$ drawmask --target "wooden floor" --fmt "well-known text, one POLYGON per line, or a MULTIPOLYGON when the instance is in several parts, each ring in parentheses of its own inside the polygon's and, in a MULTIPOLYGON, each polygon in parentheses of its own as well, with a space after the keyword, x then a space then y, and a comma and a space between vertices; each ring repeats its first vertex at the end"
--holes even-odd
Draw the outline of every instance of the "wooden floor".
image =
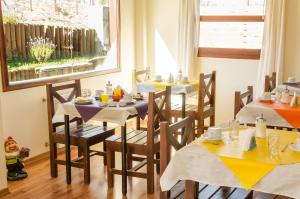
MULTIPOLYGON (((75 168, 72 168, 72 184, 67 186, 65 179, 65 166, 58 166, 59 172, 58 178, 50 178, 50 167, 48 158, 43 159, 31 164, 25 166, 29 174, 29 177, 23 180, 14 182, 9 182, 8 186, 11 194, 3 197, 0 199, 80 199, 106 199, 119 199, 123 198, 136 199, 159 199, 159 176, 155 176, 156 184, 155 193, 152 195, 147 195, 146 190, 146 180, 137 178, 128 178, 128 192, 127 197, 122 197, 121 184, 121 176, 115 175, 115 185, 114 189, 107 190, 106 167, 103 166, 103 161, 102 157, 91 157, 91 181, 90 185, 85 185, 83 181, 83 170, 75 168)), ((229 188, 221 188, 214 186, 200 184, 199 187, 200 188, 199 199, 214 198, 214 199, 229 198, 241 199, 247 196, 248 191, 229 188)), ((184 191, 183 188, 183 183, 179 183, 174 189, 171 195, 174 198, 183 198, 184 191)), ((273 198, 282 199, 284 198, 260 193, 255 193, 253 198, 262 199, 269 199, 273 198)), ((119 169, 121 165, 120 161, 121 159, 120 153, 116 153, 117 160, 116 165, 119 169)), ((77 151, 72 149, 72 156, 77 156, 77 151)), ((102 145, 96 145, 95 149, 102 149, 102 145)), ((59 155, 63 158, 64 154, 59 155)))

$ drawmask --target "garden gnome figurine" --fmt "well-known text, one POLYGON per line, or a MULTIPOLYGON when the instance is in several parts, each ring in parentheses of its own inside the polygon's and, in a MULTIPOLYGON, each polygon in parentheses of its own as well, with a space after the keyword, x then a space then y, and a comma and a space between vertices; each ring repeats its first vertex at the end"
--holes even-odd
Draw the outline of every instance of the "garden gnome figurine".
POLYGON ((7 178, 9 181, 13 181, 22 179, 27 177, 28 175, 24 168, 23 160, 24 158, 29 156, 29 149, 27 148, 22 148, 20 149, 17 143, 12 137, 8 137, 5 141, 4 145, 5 147, 5 151, 7 170, 7 178))

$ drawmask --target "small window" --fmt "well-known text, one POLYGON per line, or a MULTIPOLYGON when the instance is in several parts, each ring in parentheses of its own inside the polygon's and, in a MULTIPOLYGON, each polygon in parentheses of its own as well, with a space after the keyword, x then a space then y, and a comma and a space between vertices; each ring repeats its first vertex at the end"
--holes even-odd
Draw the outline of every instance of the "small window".
POLYGON ((216 0, 200 0, 200 30, 199 49, 198 56, 207 56, 218 57, 218 53, 223 58, 232 58, 259 59, 262 42, 264 23, 265 0, 234 0, 230 1, 216 0), (248 53, 249 57, 246 57, 248 53))
POLYGON ((6 86, 23 85, 29 83, 29 85, 40 85, 48 82, 60 80, 74 78, 90 76, 117 69, 119 64, 119 0, 91 0, 87 1, 79 0, 27 0, 17 1, 3 0, 1 4, 3 35, 5 43, 5 53, 3 57, 6 63, 2 68, 6 73, 5 82, 6 86))

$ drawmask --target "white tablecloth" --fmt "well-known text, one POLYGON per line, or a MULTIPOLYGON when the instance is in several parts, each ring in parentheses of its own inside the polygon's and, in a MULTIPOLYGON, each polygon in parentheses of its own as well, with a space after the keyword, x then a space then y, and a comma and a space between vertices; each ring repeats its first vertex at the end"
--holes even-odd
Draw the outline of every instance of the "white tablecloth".
MULTIPOLYGON (((194 84, 175 84, 177 85, 172 85, 172 94, 181 94, 179 93, 191 94, 195 92, 196 92, 196 88, 194 84)), ((138 92, 143 93, 156 92, 158 91, 155 86, 152 82, 140 82, 142 83, 137 83, 136 88, 138 92)))
MULTIPOLYGON (((202 148, 198 145, 192 144, 189 145, 176 152, 162 176, 161 175, 160 181, 161 187, 163 191, 170 190, 179 180, 190 180, 197 181, 202 183, 220 186, 225 186, 242 188, 241 184, 229 169, 222 162, 219 157, 202 148)), ((253 190, 267 193, 271 193, 300 199, 300 164, 289 165, 279 166, 272 171, 256 184, 252 189, 253 190)))
POLYGON ((272 126, 285 127, 289 128, 293 128, 286 120, 279 115, 276 111, 271 108, 264 106, 263 105, 256 102, 251 102, 242 108, 236 116, 236 119, 241 123, 243 123, 254 124, 257 117, 261 116, 262 113, 263 115, 267 122, 267 125, 272 126))
MULTIPOLYGON (((137 109, 132 106, 128 106, 130 107, 107 107, 103 109, 97 113, 95 115, 91 120, 102 121, 110 122, 115 124, 124 125, 129 116, 138 114, 137 113, 137 109)), ((67 102, 69 103, 59 104, 58 108, 53 118, 53 122, 60 122, 64 121, 64 115, 67 115, 75 117, 81 117, 76 107, 75 106, 74 102, 67 102)))
POLYGON ((281 84, 283 85, 278 85, 273 92, 276 93, 278 90, 278 92, 282 92, 287 87, 290 92, 291 95, 293 95, 295 91, 297 94, 298 95, 300 95, 300 90, 299 88, 291 87, 293 86, 288 86, 281 84))

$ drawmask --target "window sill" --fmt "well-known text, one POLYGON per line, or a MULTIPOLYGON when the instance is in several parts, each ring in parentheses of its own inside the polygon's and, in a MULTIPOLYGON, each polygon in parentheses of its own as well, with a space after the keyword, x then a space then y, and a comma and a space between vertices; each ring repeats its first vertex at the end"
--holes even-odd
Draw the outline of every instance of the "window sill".
POLYGON ((260 58, 260 49, 245 49, 227 48, 208 48, 200 47, 202 48, 198 48, 198 57, 206 57, 219 58, 238 59, 248 59, 259 60, 260 58))
POLYGON ((79 79, 87 78, 102 75, 114 73, 121 72, 121 68, 119 67, 115 68, 103 70, 98 70, 83 72, 75 74, 69 74, 60 76, 48 77, 47 77, 36 79, 19 81, 13 82, 8 85, 6 85, 3 81, 3 91, 5 92, 23 89, 41 86, 47 85, 45 84, 50 83, 57 83, 79 79))

